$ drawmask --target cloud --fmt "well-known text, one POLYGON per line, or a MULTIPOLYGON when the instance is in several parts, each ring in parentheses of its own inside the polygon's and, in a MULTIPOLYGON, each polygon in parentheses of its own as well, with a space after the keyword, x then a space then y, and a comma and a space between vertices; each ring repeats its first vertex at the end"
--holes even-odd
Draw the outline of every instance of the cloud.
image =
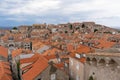
POLYGON ((20 14, 29 15, 37 15, 46 13, 47 11, 54 10, 59 8, 60 1, 58 0, 25 0, 27 1, 21 0, 22 1, 15 0, 7 1, 9 0, 5 0, 2 2, 0 7, 1 7, 0 11, 3 11, 7 13, 5 14, 12 15, 22 15, 20 14))
POLYGON ((74 3, 75 4, 70 4, 66 6, 65 7, 63 10, 64 13, 67 14, 71 14, 85 12, 91 12, 92 10, 92 14, 88 14, 90 13, 86 14, 89 15, 90 18, 97 18, 106 17, 110 17, 115 15, 120 16, 120 9, 119 11, 120 5, 119 6, 120 1, 118 0, 87 0, 89 1, 74 3))
POLYGON ((27 23, 28 22, 32 22, 36 23, 41 22, 54 23, 70 22, 77 21, 96 21, 97 23, 101 23, 106 25, 110 25, 114 26, 119 25, 120 17, 120 9, 119 11, 120 5, 119 6, 120 0, 1 0, 0 5, 0 15, 6 17, 2 17, 5 19, 0 19, 0 21, 13 21, 13 25, 15 21, 16 23, 20 22, 21 25, 22 21, 27 23))

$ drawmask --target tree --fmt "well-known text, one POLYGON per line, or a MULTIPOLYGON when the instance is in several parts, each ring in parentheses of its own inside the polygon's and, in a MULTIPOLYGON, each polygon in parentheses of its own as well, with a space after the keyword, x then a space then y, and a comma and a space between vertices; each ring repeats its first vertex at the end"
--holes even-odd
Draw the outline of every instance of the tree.
POLYGON ((65 31, 65 33, 68 33, 68 31, 65 31))
POLYGON ((19 80, 21 80, 20 69, 20 60, 17 64, 18 76, 19 80))
POLYGON ((51 29, 49 33, 52 34, 52 33, 51 29))
POLYGON ((71 25, 70 23, 69 27, 72 31, 73 28, 72 23, 71 25))
POLYGON ((86 25, 82 24, 82 28, 85 28, 85 26, 86 25))
POLYGON ((118 33, 120 33, 120 30, 118 30, 118 33))
POLYGON ((71 32, 74 33, 74 30, 71 32))
POLYGON ((12 29, 17 30, 17 27, 13 27, 12 29))
POLYGON ((94 29, 94 33, 98 31, 98 29, 94 29))
POLYGON ((91 77, 90 75, 89 80, 94 80, 92 75, 91 77))

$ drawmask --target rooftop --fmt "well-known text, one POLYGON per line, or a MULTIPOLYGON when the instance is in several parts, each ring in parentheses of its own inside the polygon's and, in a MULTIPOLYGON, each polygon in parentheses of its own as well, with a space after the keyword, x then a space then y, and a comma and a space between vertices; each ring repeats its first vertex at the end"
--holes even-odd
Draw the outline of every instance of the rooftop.
POLYGON ((31 65, 30 69, 22 75, 23 80, 32 80, 36 77, 44 70, 48 67, 48 63, 47 59, 46 59, 41 55, 40 54, 36 56, 38 56, 38 57, 36 61, 32 64, 31 65))
POLYGON ((10 69, 9 63, 8 62, 0 61, 0 80, 12 80, 12 75, 10 69))
POLYGON ((0 45, 0 56, 2 56, 6 58, 8 57, 8 49, 0 45))

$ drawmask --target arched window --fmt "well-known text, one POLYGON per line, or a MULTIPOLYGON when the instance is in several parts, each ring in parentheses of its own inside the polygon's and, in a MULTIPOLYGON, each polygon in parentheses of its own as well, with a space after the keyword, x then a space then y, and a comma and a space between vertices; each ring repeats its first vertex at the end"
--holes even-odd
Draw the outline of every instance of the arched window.
POLYGON ((89 57, 87 57, 86 60, 87 63, 90 64, 90 60, 91 61, 89 57))
POLYGON ((90 61, 90 59, 91 58, 87 57, 86 61, 90 61))
POLYGON ((14 45, 13 44, 9 44, 9 47, 13 47, 14 45))
POLYGON ((111 59, 108 64, 111 66, 114 66, 118 64, 112 59, 111 59))
POLYGON ((112 58, 109 62, 109 64, 114 64, 115 62, 112 58))
POLYGON ((97 60, 98 59, 94 58, 92 59, 92 63, 96 65, 97 64, 97 60))
POLYGON ((99 65, 105 65, 105 60, 104 59, 100 59, 99 61, 99 65))

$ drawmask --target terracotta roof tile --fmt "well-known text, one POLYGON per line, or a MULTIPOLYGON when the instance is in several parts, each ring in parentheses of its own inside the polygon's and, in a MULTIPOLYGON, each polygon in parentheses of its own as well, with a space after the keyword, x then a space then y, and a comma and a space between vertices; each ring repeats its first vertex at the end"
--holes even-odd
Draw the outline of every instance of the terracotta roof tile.
POLYGON ((105 40, 107 39, 101 39, 97 41, 100 43, 100 44, 95 47, 100 48, 108 48, 112 47, 115 43, 116 42, 112 42, 105 40))
POLYGON ((74 51, 74 46, 72 44, 68 44, 67 47, 67 49, 70 53, 73 49, 74 51))
POLYGON ((91 48, 87 46, 83 45, 79 45, 79 46, 76 51, 75 51, 70 54, 70 57, 72 57, 80 61, 81 62, 83 63, 87 60, 83 57, 84 58, 76 58, 75 56, 76 52, 78 54, 84 54, 82 53, 87 54, 91 53, 89 52, 94 52, 94 49, 91 48))
POLYGON ((15 57, 21 54, 23 50, 21 49, 15 49, 17 50, 13 50, 12 53, 12 57, 15 57))
POLYGON ((21 59, 20 62, 21 64, 25 63, 34 62, 39 58, 39 54, 36 53, 30 58, 21 59))
POLYGON ((17 50, 13 50, 12 53, 12 57, 15 57, 23 53, 28 54, 32 52, 31 50, 19 49, 15 49, 17 50))
POLYGON ((10 67, 8 63, 9 62, 6 62, 0 61, 0 80, 12 80, 12 76, 10 76, 11 74, 10 67))
POLYGON ((0 55, 6 58, 8 57, 8 49, 2 46, 0 46, 0 55))
POLYGON ((48 56, 44 56, 47 60, 54 59, 57 57, 54 55, 50 55, 48 56))
POLYGON ((57 68, 62 69, 64 68, 64 63, 63 62, 61 63, 54 64, 57 68))
POLYGON ((58 52, 59 52, 61 51, 56 48, 52 48, 54 49, 50 49, 46 51, 41 55, 45 56, 49 55, 47 56, 51 55, 55 55, 57 51, 58 52))
POLYGON ((93 51, 93 49, 87 46, 83 45, 79 45, 77 49, 76 48, 76 52, 81 53, 88 53, 92 51, 93 51))
POLYGON ((32 68, 31 68, 26 72, 22 75, 23 80, 32 80, 36 77, 44 70, 48 67, 48 63, 47 59, 46 59, 41 55, 39 55, 39 57, 37 61, 32 64, 32 68))
POLYGON ((36 50, 46 45, 44 45, 44 44, 38 41, 34 41, 33 44, 33 49, 36 50))

